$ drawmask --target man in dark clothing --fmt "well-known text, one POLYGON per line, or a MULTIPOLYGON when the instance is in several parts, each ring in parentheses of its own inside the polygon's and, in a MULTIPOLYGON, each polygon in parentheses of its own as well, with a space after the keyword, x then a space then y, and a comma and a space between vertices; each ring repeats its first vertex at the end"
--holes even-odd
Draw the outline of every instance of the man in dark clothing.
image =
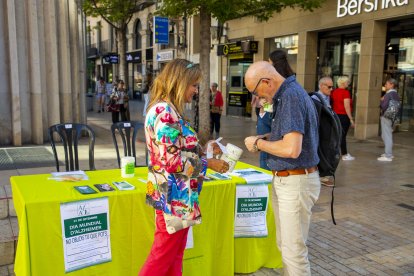
POLYGON ((277 233, 277 244, 282 254, 285 275, 311 275, 306 243, 311 219, 311 208, 319 197, 320 189, 320 181, 317 166, 319 159, 317 152, 318 142, 318 121, 316 108, 307 93, 296 81, 294 75, 284 79, 269 62, 259 61, 251 65, 245 74, 245 84, 251 93, 269 102, 273 102, 273 108, 271 133, 264 135, 246 137, 245 144, 250 152, 264 151, 269 154, 267 163, 274 175, 272 186, 273 196, 272 202, 275 213, 275 218, 277 233))

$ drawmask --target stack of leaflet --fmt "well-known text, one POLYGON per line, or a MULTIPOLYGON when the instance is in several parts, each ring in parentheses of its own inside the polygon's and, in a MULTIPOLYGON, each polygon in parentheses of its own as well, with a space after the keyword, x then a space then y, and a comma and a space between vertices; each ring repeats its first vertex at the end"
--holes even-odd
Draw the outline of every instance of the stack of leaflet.
POLYGON ((51 173, 51 177, 49 177, 50 180, 63 181, 76 182, 82 180, 87 180, 89 179, 87 175, 86 175, 84 171, 71 171, 67 172, 53 172, 51 173))
POLYGON ((249 184, 264 184, 271 183, 273 176, 270 174, 265 173, 251 168, 247 169, 241 169, 235 170, 230 174, 232 175, 240 177, 245 179, 248 185, 249 184))

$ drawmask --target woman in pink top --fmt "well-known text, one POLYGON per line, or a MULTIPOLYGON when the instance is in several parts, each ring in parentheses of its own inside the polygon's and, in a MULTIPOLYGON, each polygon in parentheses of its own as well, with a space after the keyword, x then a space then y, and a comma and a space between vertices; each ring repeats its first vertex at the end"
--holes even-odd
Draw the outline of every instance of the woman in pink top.
POLYGON ((331 95, 332 103, 332 108, 339 118, 342 126, 341 152, 342 156, 342 160, 352 160, 356 159, 347 152, 346 136, 350 126, 353 127, 355 126, 352 116, 352 101, 350 93, 346 88, 348 87, 349 83, 349 78, 346 76, 340 76, 337 81, 338 88, 333 91, 331 95))

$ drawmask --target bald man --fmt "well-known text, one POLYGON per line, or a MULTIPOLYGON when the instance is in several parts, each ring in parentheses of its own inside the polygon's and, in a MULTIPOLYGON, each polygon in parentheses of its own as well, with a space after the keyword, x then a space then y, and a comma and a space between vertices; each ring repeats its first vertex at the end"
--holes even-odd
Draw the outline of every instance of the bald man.
POLYGON ((261 98, 265 98, 267 102, 273 102, 274 111, 272 115, 271 133, 264 135, 247 137, 244 142, 248 150, 252 152, 263 151, 268 153, 267 164, 272 171, 274 176, 272 186, 272 204, 274 209, 277 234, 277 245, 281 251, 284 267, 284 275, 311 275, 306 243, 311 219, 311 210, 320 193, 320 181, 317 166, 319 159, 317 152, 318 142, 318 123, 317 112, 312 100, 304 89, 298 84, 294 75, 284 79, 272 65, 264 61, 260 61, 252 64, 247 71, 245 77, 245 83, 248 90, 253 94, 261 98))

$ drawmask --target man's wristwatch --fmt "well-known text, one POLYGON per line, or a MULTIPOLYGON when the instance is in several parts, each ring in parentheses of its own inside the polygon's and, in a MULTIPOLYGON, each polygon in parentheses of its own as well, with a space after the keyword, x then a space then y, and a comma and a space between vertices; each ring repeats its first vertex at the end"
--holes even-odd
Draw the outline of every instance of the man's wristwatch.
POLYGON ((258 141, 259 140, 263 138, 257 138, 254 143, 253 146, 253 150, 256 151, 260 151, 260 150, 257 145, 258 141))

